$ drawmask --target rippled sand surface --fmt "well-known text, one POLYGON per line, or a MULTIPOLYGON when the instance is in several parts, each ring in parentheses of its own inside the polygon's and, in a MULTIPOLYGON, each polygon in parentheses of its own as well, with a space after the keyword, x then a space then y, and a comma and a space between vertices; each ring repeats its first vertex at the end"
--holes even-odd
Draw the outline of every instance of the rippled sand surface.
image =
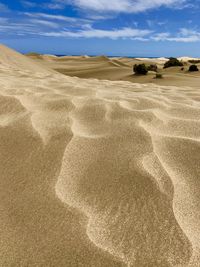
POLYGON ((200 110, 200 90, 188 87, 182 88, 165 86, 136 84, 125 82, 100 81, 93 79, 83 79, 68 77, 47 69, 4 46, 0 46, 0 221, 0 266, 18 266, 113 267, 191 267, 200 266, 200 110))

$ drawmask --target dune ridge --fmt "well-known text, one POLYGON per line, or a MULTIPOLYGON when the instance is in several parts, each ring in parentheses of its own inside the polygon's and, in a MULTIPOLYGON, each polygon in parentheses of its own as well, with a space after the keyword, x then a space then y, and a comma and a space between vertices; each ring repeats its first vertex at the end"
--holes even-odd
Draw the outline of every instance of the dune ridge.
POLYGON ((199 195, 200 113, 199 103, 200 95, 198 90, 188 87, 161 86, 152 84, 135 84, 126 82, 68 77, 50 70, 5 47, 0 45, 0 143, 1 153, 0 157, 1 183, 0 190, 1 224, 0 233, 1 237, 0 266, 85 266, 172 267, 198 267, 200 259, 200 202, 199 195))

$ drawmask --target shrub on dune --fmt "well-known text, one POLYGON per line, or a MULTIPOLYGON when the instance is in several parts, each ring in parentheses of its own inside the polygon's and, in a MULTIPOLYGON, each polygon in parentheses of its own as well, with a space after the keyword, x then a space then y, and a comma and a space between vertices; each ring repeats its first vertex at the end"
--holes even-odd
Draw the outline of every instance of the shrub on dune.
POLYGON ((192 65, 189 67, 189 71, 192 72, 199 71, 198 67, 196 65, 192 65))
POLYGON ((40 54, 35 52, 31 52, 26 54, 28 56, 40 56, 40 54))
POLYGON ((162 79, 163 77, 164 76, 160 73, 156 73, 155 77, 153 78, 158 79, 162 79))
POLYGON ((168 58, 170 59, 164 64, 164 68, 166 68, 178 66, 184 66, 183 63, 176 58, 170 57, 172 58, 168 58))
POLYGON ((189 60, 188 62, 193 64, 197 64, 200 63, 200 60, 198 59, 194 60, 196 59, 192 60, 189 60))
POLYGON ((158 68, 156 64, 152 64, 148 66, 147 67, 148 71, 152 71, 157 72, 158 70, 158 68))
POLYGON ((146 65, 144 64, 135 64, 133 68, 134 73, 138 75, 146 75, 148 73, 148 69, 146 65))

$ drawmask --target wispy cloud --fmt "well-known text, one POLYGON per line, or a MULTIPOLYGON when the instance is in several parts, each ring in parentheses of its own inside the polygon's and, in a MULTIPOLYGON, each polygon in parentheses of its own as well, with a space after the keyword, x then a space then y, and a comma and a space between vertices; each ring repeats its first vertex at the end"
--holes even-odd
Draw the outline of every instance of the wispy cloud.
POLYGON ((180 29, 178 33, 174 35, 173 35, 168 32, 164 33, 160 33, 156 34, 150 38, 153 40, 156 41, 164 41, 179 42, 183 42, 187 43, 192 42, 196 42, 200 41, 200 33, 199 31, 183 28, 181 29, 180 29))
POLYGON ((91 28, 88 29, 80 30, 75 32, 71 31, 50 32, 46 33, 40 33, 40 34, 45 36, 62 37, 81 38, 111 38, 109 39, 129 38, 133 39, 134 38, 142 38, 150 34, 152 32, 148 30, 143 30, 130 28, 126 28, 109 30, 103 30, 91 28))
MULTIPOLYGON (((80 8, 89 10, 87 13, 76 13, 76 17, 64 15, 66 13, 54 12, 50 11, 45 13, 43 9, 37 9, 41 12, 25 11, 13 11, 5 12, 0 18, 0 31, 4 33, 4 35, 28 35, 52 37, 73 38, 94 38, 123 39, 160 42, 164 41, 179 42, 200 42, 200 32, 199 27, 191 24, 186 26, 194 29, 187 29, 185 25, 179 25, 175 30, 167 24, 171 21, 167 18, 169 17, 161 18, 159 22, 158 18, 146 17, 142 22, 131 19, 132 14, 119 14, 119 16, 114 19, 109 11, 135 13, 147 10, 153 8, 157 8, 163 5, 170 7, 177 6, 177 1, 179 7, 189 4, 189 1, 185 0, 148 0, 144 1, 140 0, 86 0, 52 0, 55 2, 49 2, 63 5, 72 4, 80 8), (124 22, 121 18, 128 17, 130 19, 124 22), (105 11, 105 13, 99 13, 99 11, 105 11), (101 21, 105 19, 111 21, 101 21), (91 12, 91 10, 98 11, 96 12, 91 12)), ((24 4, 30 7, 35 7, 34 0, 22 0, 24 4)), ((4 5, 0 4, 0 10, 8 10, 8 8, 4 5)), ((144 15, 140 15, 137 17, 141 17, 144 15)))
POLYGON ((115 12, 134 13, 143 12, 152 9, 160 8, 161 6, 170 7, 184 7, 186 3, 188 8, 189 0, 134 0, 108 0, 110 1, 104 0, 52 0, 48 5, 50 9, 54 4, 58 10, 58 8, 60 9, 65 8, 65 6, 70 4, 84 10, 92 10, 98 12, 115 12))
POLYGON ((192 42, 200 42, 200 32, 184 28, 180 29, 177 33, 172 34, 168 32, 157 33, 147 29, 127 28, 115 29, 109 30, 95 29, 89 25, 85 25, 82 30, 72 31, 67 30, 44 32, 40 32, 39 34, 44 36, 51 37, 74 38, 107 38, 115 40, 118 39, 124 39, 144 41, 154 41, 158 42, 160 41, 181 42, 189 43, 192 42))
POLYGON ((9 36, 12 36, 14 32, 15 36, 20 35, 32 35, 37 34, 37 30, 32 24, 20 23, 8 23, 10 24, 5 23, 0 25, 0 32, 5 34, 9 36))
POLYGON ((60 10, 65 8, 66 7, 65 3, 57 2, 54 1, 49 3, 45 3, 41 6, 44 8, 56 10, 60 10))
POLYGON ((37 7, 37 4, 34 2, 26 0, 22 0, 21 3, 24 7, 30 8, 37 7))
POLYGON ((60 25, 58 23, 50 21, 38 19, 33 19, 29 21, 34 24, 38 24, 52 28, 59 28, 60 25))
POLYGON ((6 35, 25 35, 50 37, 59 38, 91 38, 106 38, 115 40, 118 39, 124 39, 144 41, 150 41, 161 42, 165 41, 176 42, 183 42, 187 43, 196 42, 200 42, 200 31, 196 29, 181 28, 175 32, 159 32, 159 30, 153 27, 155 23, 151 21, 147 21, 147 25, 152 26, 145 29, 139 27, 136 23, 134 27, 120 27, 108 29, 103 28, 99 27, 95 27, 96 23, 93 20, 70 17, 59 15, 55 15, 44 13, 35 13, 27 12, 22 14, 17 18, 12 18, 0 17, 0 32, 2 32, 6 35))
POLYGON ((91 20, 87 19, 78 18, 65 16, 59 15, 55 15, 43 13, 38 13, 24 12, 26 13, 22 13, 26 16, 39 19, 44 19, 58 21, 64 22, 68 22, 76 24, 82 24, 87 23, 87 24, 91 22, 91 20))
POLYGON ((25 12, 16 12, 14 17, 9 13, 7 17, 0 17, 0 32, 3 32, 7 35, 18 35, 20 32, 20 36, 23 33, 27 35, 38 35, 38 32, 50 32, 53 28, 57 32, 68 29, 89 29, 92 24, 92 20, 65 16, 59 15, 55 15, 43 13, 25 12))

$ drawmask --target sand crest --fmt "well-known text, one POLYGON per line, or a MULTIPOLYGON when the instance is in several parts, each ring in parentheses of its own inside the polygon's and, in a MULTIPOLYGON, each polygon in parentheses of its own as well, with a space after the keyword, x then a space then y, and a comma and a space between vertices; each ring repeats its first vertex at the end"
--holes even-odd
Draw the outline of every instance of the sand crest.
MULTIPOLYGON (((35 266, 110 267, 114 266, 149 267, 198 267, 200 260, 200 181, 199 176, 200 134, 200 110, 199 105, 200 95, 198 90, 191 87, 179 87, 132 83, 124 81, 112 81, 69 77, 56 72, 41 64, 0 45, 0 168, 1 172, 0 187, 0 241, 0 266, 35 266)), ((107 62, 107 58, 102 59, 107 62)))

